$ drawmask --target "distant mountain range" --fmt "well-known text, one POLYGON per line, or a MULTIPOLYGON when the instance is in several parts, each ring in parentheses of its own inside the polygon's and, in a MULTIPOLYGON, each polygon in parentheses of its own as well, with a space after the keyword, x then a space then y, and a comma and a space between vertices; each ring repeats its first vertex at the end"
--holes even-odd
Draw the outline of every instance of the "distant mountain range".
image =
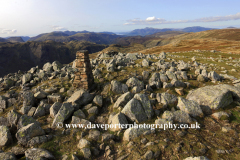
POLYGON ((189 27, 181 29, 175 29, 167 28, 163 29, 151 28, 147 27, 143 29, 136 29, 130 32, 126 33, 125 34, 125 35, 132 36, 138 36, 136 35, 144 36, 154 34, 160 32, 175 31, 190 32, 198 32, 202 31, 211 30, 215 28, 208 28, 197 26, 192 26, 194 27, 189 27))
POLYGON ((29 39, 31 38, 27 36, 18 36, 16 37, 9 37, 1 38, 0 36, 0 42, 25 42, 29 39))
POLYGON ((85 30, 83 31, 55 31, 50 33, 46 33, 40 34, 34 37, 22 36, 16 37, 12 37, 0 38, 0 42, 16 42, 37 41, 41 41, 52 40, 58 42, 68 42, 74 40, 80 41, 84 40, 93 42, 99 44, 113 44, 115 39, 128 36, 146 36, 151 35, 156 33, 172 31, 191 32, 198 32, 202 31, 211 30, 215 28, 208 28, 197 26, 193 26, 195 27, 189 27, 181 29, 167 28, 162 29, 152 28, 147 27, 143 29, 136 29, 132 31, 128 32, 117 32, 115 33, 106 31, 104 32, 90 32, 85 30))

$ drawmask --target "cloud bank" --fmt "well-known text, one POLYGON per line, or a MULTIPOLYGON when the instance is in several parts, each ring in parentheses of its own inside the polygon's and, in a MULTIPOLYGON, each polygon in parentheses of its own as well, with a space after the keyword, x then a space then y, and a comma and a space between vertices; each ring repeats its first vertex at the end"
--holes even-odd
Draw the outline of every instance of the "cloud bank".
POLYGON ((0 32, 3 34, 14 34, 18 31, 15 29, 4 29, 0 32))
POLYGON ((155 16, 146 18, 145 20, 137 19, 127 20, 127 23, 123 24, 126 25, 144 25, 148 24, 148 25, 165 24, 183 23, 198 22, 211 22, 224 21, 235 20, 239 20, 240 18, 240 11, 239 13, 232 15, 222 16, 210 17, 206 17, 198 19, 190 20, 176 20, 168 21, 164 19, 160 18, 156 18, 155 16))
POLYGON ((67 28, 59 26, 51 26, 51 28, 55 31, 63 31, 67 30, 67 28))

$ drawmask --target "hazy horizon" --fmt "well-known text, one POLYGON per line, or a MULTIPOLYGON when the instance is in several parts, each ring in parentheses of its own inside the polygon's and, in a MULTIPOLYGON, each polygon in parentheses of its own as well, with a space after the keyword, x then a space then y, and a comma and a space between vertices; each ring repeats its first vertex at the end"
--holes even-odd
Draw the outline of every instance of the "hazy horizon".
POLYGON ((157 28, 181 28, 197 26, 213 28, 240 27, 240 13, 238 9, 240 2, 236 0, 233 0, 229 3, 223 0, 217 0, 208 1, 204 0, 200 1, 178 0, 164 1, 148 0, 150 1, 142 0, 137 1, 131 0, 101 0, 103 1, 93 0, 89 1, 85 0, 71 0, 67 1, 63 0, 53 0, 49 1, 45 0, 7 0, 9 1, 0 0, 0 14, 2 15, 0 18, 0 37, 25 36, 35 36, 39 34, 52 32, 53 31, 81 31, 85 30, 95 32, 101 32, 105 31, 112 32, 125 32, 148 27, 157 28))

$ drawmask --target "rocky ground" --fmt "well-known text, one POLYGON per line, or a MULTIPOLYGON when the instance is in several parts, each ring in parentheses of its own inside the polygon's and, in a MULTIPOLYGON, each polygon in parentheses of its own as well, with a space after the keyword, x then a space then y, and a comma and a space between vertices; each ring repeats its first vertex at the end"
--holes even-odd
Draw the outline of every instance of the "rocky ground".
POLYGON ((120 160, 127 159, 171 159, 200 160, 239 159, 240 155, 240 92, 239 55, 222 53, 214 51, 202 51, 198 50, 190 52, 161 53, 157 55, 146 55, 139 53, 124 53, 110 52, 99 54, 96 58, 91 60, 92 69, 96 88, 90 91, 85 91, 81 89, 73 89, 72 84, 76 70, 73 65, 63 65, 56 61, 52 63, 46 63, 43 68, 33 67, 27 72, 12 73, 0 78, 0 159, 26 159, 31 160, 42 159, 58 159, 62 160, 73 159, 115 159, 120 160), (142 129, 138 128, 126 129, 117 128, 106 130, 100 128, 92 129, 75 129, 59 128, 57 124, 90 124, 130 124, 135 123, 142 124, 157 124, 162 125, 170 123, 177 124, 194 124, 199 123, 200 128, 170 129, 142 129))

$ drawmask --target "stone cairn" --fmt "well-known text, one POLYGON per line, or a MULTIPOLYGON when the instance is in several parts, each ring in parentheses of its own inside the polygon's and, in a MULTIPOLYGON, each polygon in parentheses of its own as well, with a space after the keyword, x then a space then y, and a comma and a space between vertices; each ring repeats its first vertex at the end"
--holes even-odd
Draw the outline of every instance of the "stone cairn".
POLYGON ((75 73, 75 78, 73 82, 73 86, 76 88, 84 88, 85 90, 89 90, 93 85, 94 84, 94 80, 93 76, 90 62, 89 57, 89 52, 86 50, 79 50, 81 51, 77 51, 76 56, 76 67, 78 70, 79 71, 75 73))

